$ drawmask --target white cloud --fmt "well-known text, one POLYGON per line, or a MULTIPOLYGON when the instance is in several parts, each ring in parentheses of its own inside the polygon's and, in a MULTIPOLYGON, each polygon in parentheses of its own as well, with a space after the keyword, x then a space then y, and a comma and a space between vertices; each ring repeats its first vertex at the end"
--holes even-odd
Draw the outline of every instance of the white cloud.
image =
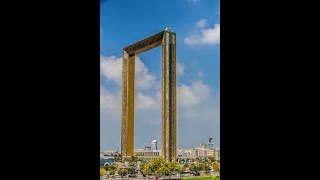
POLYGON ((100 87, 100 109, 104 111, 108 111, 116 113, 118 113, 120 110, 121 101, 120 103, 121 97, 121 91, 119 90, 116 92, 112 92, 108 90, 101 86, 100 87))
MULTIPOLYGON (((100 86, 100 110, 113 117, 118 116, 120 115, 121 111, 121 96, 122 94, 120 86, 115 92, 113 92, 107 89, 102 86, 100 86)), ((161 99, 158 99, 156 95, 146 95, 140 92, 136 92, 135 95, 135 109, 136 111, 147 110, 151 110, 151 111, 157 108, 160 103, 161 105, 161 99)))
MULTIPOLYGON (((215 122, 219 122, 220 108, 218 100, 211 92, 210 86, 204 83, 199 75, 197 80, 190 83, 192 84, 180 84, 177 88, 178 121, 200 121, 204 123, 211 122, 213 117, 215 122), (214 102, 218 102, 215 105, 214 102)), ((120 122, 121 108, 121 75, 122 59, 114 56, 109 57, 101 57, 101 74, 110 81, 117 82, 116 84, 108 84, 108 86, 101 85, 100 90, 100 108, 102 121, 117 123, 120 122)), ((153 86, 149 87, 149 91, 145 92, 140 89, 135 88, 135 105, 136 119, 137 121, 149 124, 157 125, 161 124, 161 98, 161 88, 153 86)), ((141 61, 137 58, 136 71, 140 72, 141 76, 145 75, 153 76, 141 61)), ((181 74, 185 71, 185 66, 178 63, 177 66, 177 74, 181 74)), ((156 82, 155 77, 148 80, 148 78, 144 77, 145 81, 153 81, 160 86, 160 82, 156 82)), ((136 78, 140 78, 140 82, 142 78, 137 75, 136 78)))
POLYGON ((156 102, 156 98, 151 96, 147 96, 141 93, 142 92, 137 92, 136 95, 137 99, 136 97, 136 106, 135 106, 137 110, 148 110, 153 109, 155 108, 157 103, 156 102))
POLYGON ((207 26, 207 24, 208 24, 206 19, 203 19, 199 20, 197 23, 196 21, 196 26, 200 28, 203 28, 207 26))
MULTIPOLYGON (((154 86, 155 84, 159 84, 162 82, 156 82, 156 78, 148 69, 139 58, 136 58, 136 86, 135 101, 137 110, 151 110, 160 107, 161 101, 161 95, 160 91, 159 86, 154 86), (155 93, 147 95, 140 92, 145 88, 150 88, 148 89, 155 92, 155 93)), ((118 86, 116 87, 116 91, 111 92, 101 86, 100 101, 100 105, 102 109, 116 110, 116 112, 120 112, 121 100, 122 70, 122 58, 118 58, 114 56, 106 57, 101 56, 101 74, 109 80, 115 82, 118 86)), ((178 102, 180 106, 186 108, 195 106, 199 104, 206 99, 209 95, 209 86, 205 84, 200 80, 198 80, 193 82, 190 86, 183 84, 177 87, 178 89, 178 102)), ((185 66, 177 62, 177 75, 182 75, 184 71, 185 66)))
POLYGON ((198 81, 193 82, 191 86, 188 86, 183 84, 179 87, 178 88, 178 105, 182 107, 183 108, 189 108, 200 104, 206 100, 209 96, 210 93, 209 86, 205 84, 200 80, 196 80, 198 81))
POLYGON ((184 40, 185 43, 190 45, 205 44, 219 44, 220 42, 220 24, 216 24, 215 23, 214 28, 210 28, 201 30, 201 34, 199 35, 193 35, 189 37, 186 37, 184 40))
MULTIPOLYGON (((193 130, 199 131, 200 130, 204 132, 204 136, 212 136, 212 131, 214 136, 218 136, 220 123, 220 106, 219 95, 214 91, 198 77, 199 79, 188 84, 182 84, 177 87, 177 101, 178 105, 177 114, 177 125, 179 130, 183 126, 185 132, 193 130)), ((112 83, 109 80, 105 86, 104 82, 100 87, 100 122, 101 126, 100 131, 101 143, 103 144, 103 148, 110 146, 117 147, 120 141, 119 136, 114 137, 114 134, 120 134, 121 110, 121 85, 112 83)), ((145 137, 145 133, 138 133, 151 129, 148 134, 156 135, 161 132, 159 128, 161 124, 161 89, 154 86, 147 93, 136 88, 135 97, 135 119, 137 127, 136 132, 137 139, 142 139, 145 137)), ((121 79, 117 70, 109 69, 110 66, 120 69, 121 65, 119 58, 115 57, 108 57, 108 61, 103 56, 102 61, 103 68, 101 68, 101 74, 108 79, 116 82, 121 79), (111 74, 105 74, 109 72, 111 74)), ((183 133, 178 135, 181 136, 181 142, 199 142, 200 137, 194 138, 197 134, 183 133)), ((182 64, 179 69, 177 64, 177 72, 183 72, 185 68, 182 64)), ((149 140, 146 137, 143 141, 137 142, 139 146, 149 140)), ((140 65, 143 70, 145 67, 140 65)), ((160 81, 156 83, 160 85, 160 81)), ((182 131, 178 131, 180 134, 182 131)))
MULTIPOLYGON (((115 56, 103 57, 105 56, 100 56, 100 69, 101 75, 102 75, 109 80, 112 81, 121 86, 122 84, 122 58, 119 58, 115 56)), ((156 76, 149 71, 149 70, 140 59, 141 58, 137 57, 135 59, 135 78, 136 76, 135 83, 135 87, 138 89, 149 89, 153 87, 154 87, 156 80, 156 76)))
POLYGON ((146 89, 153 88, 156 83, 156 76, 149 71, 149 70, 140 59, 139 57, 136 57, 136 62, 135 66, 136 70, 135 73, 136 71, 135 77, 136 75, 136 81, 135 81, 137 89, 146 89))
POLYGON ((114 56, 104 57, 105 56, 100 56, 100 71, 101 75, 104 75, 107 79, 116 83, 119 85, 121 85, 122 81, 122 58, 118 58, 114 56))
POLYGON ((176 72, 178 76, 181 76, 184 72, 185 66, 183 64, 177 63, 177 72, 176 72))
MULTIPOLYGON (((183 84, 177 87, 177 96, 178 108, 182 109, 181 113, 184 114, 186 113, 193 114, 193 116, 201 116, 201 113, 198 112, 197 107, 202 107, 206 103, 209 98, 210 94, 210 89, 208 85, 203 83, 201 80, 198 80, 193 82, 190 86, 185 84, 183 84)), ((120 115, 121 111, 121 90, 120 86, 116 91, 113 92, 101 86, 100 89, 100 110, 113 117, 120 115)), ((135 96, 135 111, 143 111, 154 112, 158 111, 161 107, 161 91, 157 90, 152 94, 147 95, 141 92, 136 91, 135 96)))

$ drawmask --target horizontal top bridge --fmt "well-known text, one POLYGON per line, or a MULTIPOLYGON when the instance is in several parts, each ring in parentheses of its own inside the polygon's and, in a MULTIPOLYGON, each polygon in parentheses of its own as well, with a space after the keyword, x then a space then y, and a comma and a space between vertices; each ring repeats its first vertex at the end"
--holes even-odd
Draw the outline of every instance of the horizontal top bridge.
POLYGON ((172 31, 165 29, 167 30, 162 31, 158 33, 148 37, 135 43, 128 46, 122 49, 131 56, 136 55, 143 52, 147 51, 158 46, 162 43, 163 37, 163 36, 166 31, 174 33, 172 31))

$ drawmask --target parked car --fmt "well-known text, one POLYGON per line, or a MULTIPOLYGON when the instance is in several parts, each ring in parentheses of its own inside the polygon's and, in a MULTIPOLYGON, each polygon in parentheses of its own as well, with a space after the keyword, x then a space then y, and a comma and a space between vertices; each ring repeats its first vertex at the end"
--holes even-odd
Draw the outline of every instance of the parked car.
POLYGON ((190 176, 191 174, 191 172, 181 172, 180 175, 182 177, 190 176))
POLYGON ((129 173, 128 177, 134 178, 138 176, 135 174, 130 174, 129 173))
POLYGON ((194 175, 195 176, 200 176, 200 173, 199 172, 195 172, 194 175))

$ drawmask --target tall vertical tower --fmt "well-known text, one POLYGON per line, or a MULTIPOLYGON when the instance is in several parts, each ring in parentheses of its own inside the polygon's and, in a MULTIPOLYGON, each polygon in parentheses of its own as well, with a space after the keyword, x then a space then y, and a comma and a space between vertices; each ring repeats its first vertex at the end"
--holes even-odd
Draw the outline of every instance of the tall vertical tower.
POLYGON ((162 129, 163 127, 162 134, 162 143, 163 149, 162 147, 164 159, 171 161, 176 159, 177 155, 176 148, 176 106, 176 34, 170 30, 166 29, 164 32, 162 44, 162 52, 163 56, 162 67, 162 109, 162 129))
POLYGON ((151 143, 151 149, 153 150, 157 150, 157 140, 153 140, 151 143))
POLYGON ((209 139, 208 137, 208 142, 207 146, 209 149, 213 149, 214 148, 214 144, 213 139, 211 136, 209 139))

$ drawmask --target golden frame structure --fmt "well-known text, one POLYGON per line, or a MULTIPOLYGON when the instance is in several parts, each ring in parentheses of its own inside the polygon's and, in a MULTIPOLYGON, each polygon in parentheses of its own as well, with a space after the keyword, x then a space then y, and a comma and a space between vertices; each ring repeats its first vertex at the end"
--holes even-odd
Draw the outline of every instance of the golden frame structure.
POLYGON ((124 48, 123 49, 122 79, 122 97, 121 132, 121 154, 122 158, 134 155, 134 95, 135 73, 135 56, 138 54, 162 45, 162 155, 164 159, 171 161, 176 161, 177 157, 177 136, 176 125, 177 127, 176 119, 177 110, 176 85, 176 33, 166 28, 165 30, 135 43, 124 48))

